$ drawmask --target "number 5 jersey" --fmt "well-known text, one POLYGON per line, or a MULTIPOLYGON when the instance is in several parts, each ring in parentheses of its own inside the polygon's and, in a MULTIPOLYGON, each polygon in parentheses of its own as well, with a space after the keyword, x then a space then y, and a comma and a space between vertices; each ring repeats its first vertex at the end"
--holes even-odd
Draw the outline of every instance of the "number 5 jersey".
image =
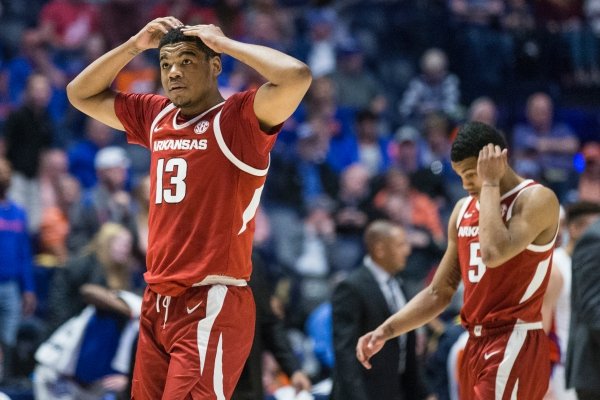
MULTIPOLYGON (((482 263, 479 238, 479 203, 475 198, 469 197, 465 201, 457 219, 457 243, 459 262, 464 285, 464 300, 461 316, 463 324, 468 328, 477 325, 492 327, 511 325, 518 322, 534 322, 541 321, 541 309, 543 298, 548 282, 555 239, 545 245, 530 244, 525 250, 496 268, 488 268, 482 263)), ((511 219, 514 202, 522 192, 538 184, 531 180, 525 180, 501 197, 500 203, 503 221, 507 223, 511 219)))

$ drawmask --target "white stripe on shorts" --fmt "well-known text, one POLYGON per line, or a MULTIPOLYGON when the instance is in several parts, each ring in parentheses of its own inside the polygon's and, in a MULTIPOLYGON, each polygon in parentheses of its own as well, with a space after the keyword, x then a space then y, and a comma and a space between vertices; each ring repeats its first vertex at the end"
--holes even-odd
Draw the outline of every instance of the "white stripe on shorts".
POLYGON ((202 376, 208 347, 208 344, 213 325, 223 306, 228 289, 226 285, 214 285, 209 290, 207 295, 206 314, 205 318, 199 321, 197 329, 197 341, 200 363, 200 372, 202 376))

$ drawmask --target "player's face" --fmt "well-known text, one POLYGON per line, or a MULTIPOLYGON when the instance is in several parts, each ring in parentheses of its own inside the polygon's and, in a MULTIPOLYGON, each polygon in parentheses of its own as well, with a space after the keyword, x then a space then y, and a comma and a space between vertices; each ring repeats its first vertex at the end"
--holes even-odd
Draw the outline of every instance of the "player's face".
POLYGON ((452 167, 462 180, 462 184, 465 191, 470 195, 478 199, 481 187, 481 183, 477 173, 477 157, 471 157, 466 159, 459 162, 452 162, 452 167))
POLYGON ((161 73, 161 81, 166 94, 173 103, 178 107, 184 110, 194 111, 194 108, 200 106, 202 101, 210 91, 216 87, 216 75, 213 67, 215 62, 214 58, 210 59, 191 42, 181 42, 170 45, 166 45, 161 48, 159 57, 159 61, 161 73))

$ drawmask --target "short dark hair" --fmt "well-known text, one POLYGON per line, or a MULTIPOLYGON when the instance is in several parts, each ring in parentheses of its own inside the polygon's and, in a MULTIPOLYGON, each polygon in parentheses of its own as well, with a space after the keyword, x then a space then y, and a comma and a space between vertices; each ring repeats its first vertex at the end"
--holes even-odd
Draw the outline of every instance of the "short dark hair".
POLYGON ((581 217, 588 216, 586 215, 600 214, 600 203, 588 201, 578 201, 567 206, 566 211, 566 219, 569 223, 581 217))
POLYGON ((451 162, 459 162, 471 157, 478 157, 480 150, 489 143, 500 146, 502 150, 508 147, 504 136, 499 130, 489 125, 480 122, 472 121, 463 125, 459 130, 451 148, 451 162))
POLYGON ((182 42, 190 42, 195 43, 198 48, 210 58, 217 56, 220 57, 220 54, 216 52, 210 48, 199 38, 195 36, 189 36, 185 35, 182 31, 182 27, 178 27, 169 30, 161 39, 159 43, 158 49, 160 50, 164 45, 174 44, 182 42))

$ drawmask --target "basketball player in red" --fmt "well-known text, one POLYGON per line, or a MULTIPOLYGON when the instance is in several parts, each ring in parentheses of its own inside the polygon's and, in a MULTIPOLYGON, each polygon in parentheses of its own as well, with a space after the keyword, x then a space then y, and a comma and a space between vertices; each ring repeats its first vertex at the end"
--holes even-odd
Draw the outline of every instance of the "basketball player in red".
POLYGON ((149 237, 146 279, 148 285, 144 297, 131 398, 138 400, 177 399, 230 399, 252 345, 255 317, 255 308, 251 291, 246 284, 251 274, 251 250, 254 228, 254 220, 269 165, 269 154, 282 124, 294 111, 307 91, 312 79, 309 68, 300 61, 271 48, 239 42, 226 37, 219 27, 211 25, 185 26, 172 16, 153 20, 131 39, 97 59, 76 77, 67 87, 70 102, 79 110, 117 129, 126 131, 128 141, 148 148, 151 152, 149 237), (110 89, 111 83, 120 70, 137 55, 150 48, 158 48, 162 85, 166 96, 147 94, 117 93, 110 89), (221 54, 227 54, 256 70, 268 81, 258 89, 238 93, 225 100, 219 92, 216 79, 221 72, 221 54))
POLYGON ((459 369, 459 388, 461 400, 499 400, 518 399, 535 400, 542 399, 547 389, 550 370, 548 340, 542 329, 541 306, 548 282, 553 248, 558 230, 559 202, 552 191, 536 182, 522 178, 508 165, 506 143, 501 133, 484 123, 470 122, 460 129, 451 149, 452 167, 461 178, 468 196, 458 202, 450 218, 448 230, 448 247, 431 284, 417 295, 403 308, 376 329, 360 338, 357 345, 357 357, 365 367, 370 368, 369 359, 380 350, 385 341, 425 324, 442 312, 449 303, 462 278, 464 286, 464 303, 461 313, 462 323, 469 332, 469 337, 459 369))

